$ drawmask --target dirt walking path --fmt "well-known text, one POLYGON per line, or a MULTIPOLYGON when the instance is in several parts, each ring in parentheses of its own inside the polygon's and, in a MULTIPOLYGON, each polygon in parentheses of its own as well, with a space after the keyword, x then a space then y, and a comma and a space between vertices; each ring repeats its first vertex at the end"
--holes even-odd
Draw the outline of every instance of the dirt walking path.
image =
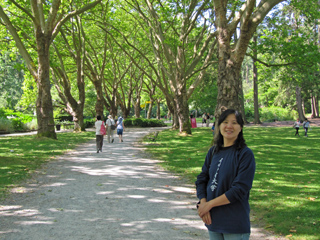
MULTIPOLYGON (((113 144, 104 143, 103 153, 95 153, 95 140, 80 146, 46 165, 21 187, 14 189, 12 195, 0 204, 0 240, 46 240, 50 239, 59 240, 112 240, 189 240, 193 239, 202 240, 208 239, 207 231, 197 214, 195 206, 196 200, 194 185, 186 182, 175 175, 159 167, 156 160, 147 158, 142 148, 134 144, 142 137, 148 133, 157 130, 156 128, 142 129, 128 129, 124 134, 124 142, 119 144, 117 138, 113 144)), ((251 240, 271 240, 278 239, 260 228, 253 226, 251 240)))

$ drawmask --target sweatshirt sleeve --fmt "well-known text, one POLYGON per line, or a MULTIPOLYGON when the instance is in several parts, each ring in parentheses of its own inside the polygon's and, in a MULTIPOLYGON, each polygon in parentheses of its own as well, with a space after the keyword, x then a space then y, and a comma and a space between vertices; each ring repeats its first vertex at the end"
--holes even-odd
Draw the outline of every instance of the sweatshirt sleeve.
POLYGON ((231 203, 236 201, 240 201, 248 197, 249 192, 252 187, 255 171, 255 159, 252 151, 248 148, 247 148, 243 151, 241 151, 239 158, 239 165, 237 170, 237 174, 234 180, 230 189, 225 193, 227 198, 231 203))
POLYGON ((214 147, 211 147, 208 152, 206 156, 204 164, 203 164, 201 173, 197 176, 197 179, 195 183, 196 186, 197 196, 200 201, 203 198, 207 198, 207 193, 206 188, 207 190, 207 185, 210 179, 209 173, 209 169, 211 164, 211 158, 214 147))

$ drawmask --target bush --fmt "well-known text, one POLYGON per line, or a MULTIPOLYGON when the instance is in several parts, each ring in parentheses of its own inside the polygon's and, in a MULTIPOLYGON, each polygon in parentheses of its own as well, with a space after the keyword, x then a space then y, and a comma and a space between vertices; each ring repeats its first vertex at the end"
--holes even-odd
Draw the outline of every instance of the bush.
POLYGON ((14 132, 14 128, 12 122, 11 120, 10 122, 10 120, 6 118, 0 117, 0 131, 6 132, 10 132, 8 133, 14 132))
MULTIPOLYGON (((25 131, 29 130, 27 123, 34 121, 36 125, 36 120, 35 116, 28 114, 24 114, 19 112, 15 112, 14 110, 9 109, 5 109, 0 109, 0 110, 1 126, 2 124, 1 131, 13 132, 16 131, 25 131)), ((34 127, 35 129, 38 127, 34 127)))
POLYGON ((86 119, 85 117, 84 122, 85 129, 86 128, 91 128, 95 126, 95 119, 94 118, 86 119))
POLYGON ((168 126, 162 121, 157 119, 153 119, 135 118, 129 118, 124 120, 124 125, 127 127, 161 127, 168 126))
MULTIPOLYGON (((260 120, 263 122, 284 121, 289 121, 294 120, 296 119, 298 114, 295 110, 284 108, 272 106, 273 107, 267 107, 259 108, 260 120)), ((254 109, 253 104, 246 104, 245 107, 245 113, 246 119, 250 122, 252 122, 254 118, 254 109)))
POLYGON ((36 131, 38 127, 37 120, 38 119, 33 119, 31 122, 25 123, 25 127, 29 130, 35 131, 35 129, 36 131))

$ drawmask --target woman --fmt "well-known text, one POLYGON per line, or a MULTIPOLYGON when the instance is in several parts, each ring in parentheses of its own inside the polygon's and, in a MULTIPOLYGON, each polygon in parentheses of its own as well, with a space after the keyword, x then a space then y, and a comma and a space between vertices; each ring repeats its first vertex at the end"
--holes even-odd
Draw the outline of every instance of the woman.
POLYGON ((117 134, 119 137, 119 142, 123 142, 123 132, 125 129, 123 121, 123 119, 121 116, 118 118, 117 125, 117 134))
POLYGON ((196 181, 197 195, 199 199, 198 208, 198 213, 208 228, 210 240, 248 240, 250 235, 250 221, 249 214, 250 210, 249 203, 249 193, 252 186, 255 170, 255 161, 253 153, 246 145, 243 135, 243 128, 244 122, 241 115, 238 111, 231 109, 226 109, 221 115, 218 121, 218 125, 216 128, 218 131, 214 146, 208 151, 202 171, 198 176, 196 181))
POLYGON ((99 114, 96 118, 95 126, 96 130, 96 144, 97 152, 98 154, 100 150, 102 152, 103 141, 103 137, 104 137, 101 133, 101 126, 104 125, 103 121, 101 121, 101 117, 99 114))

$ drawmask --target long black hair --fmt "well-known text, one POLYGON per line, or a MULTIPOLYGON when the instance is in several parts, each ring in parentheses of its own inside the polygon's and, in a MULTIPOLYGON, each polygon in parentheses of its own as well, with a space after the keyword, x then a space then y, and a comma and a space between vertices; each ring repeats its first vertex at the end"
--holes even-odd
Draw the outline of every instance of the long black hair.
POLYGON ((224 111, 223 111, 218 120, 218 125, 216 128, 217 132, 218 131, 214 142, 215 148, 215 152, 218 152, 223 147, 224 143, 223 137, 221 133, 220 132, 220 126, 223 121, 231 114, 234 114, 236 118, 237 123, 241 126, 241 130, 234 144, 234 147, 237 149, 241 149, 246 146, 245 140, 243 136, 243 130, 244 122, 241 113, 236 110, 232 109, 228 109, 224 111))

